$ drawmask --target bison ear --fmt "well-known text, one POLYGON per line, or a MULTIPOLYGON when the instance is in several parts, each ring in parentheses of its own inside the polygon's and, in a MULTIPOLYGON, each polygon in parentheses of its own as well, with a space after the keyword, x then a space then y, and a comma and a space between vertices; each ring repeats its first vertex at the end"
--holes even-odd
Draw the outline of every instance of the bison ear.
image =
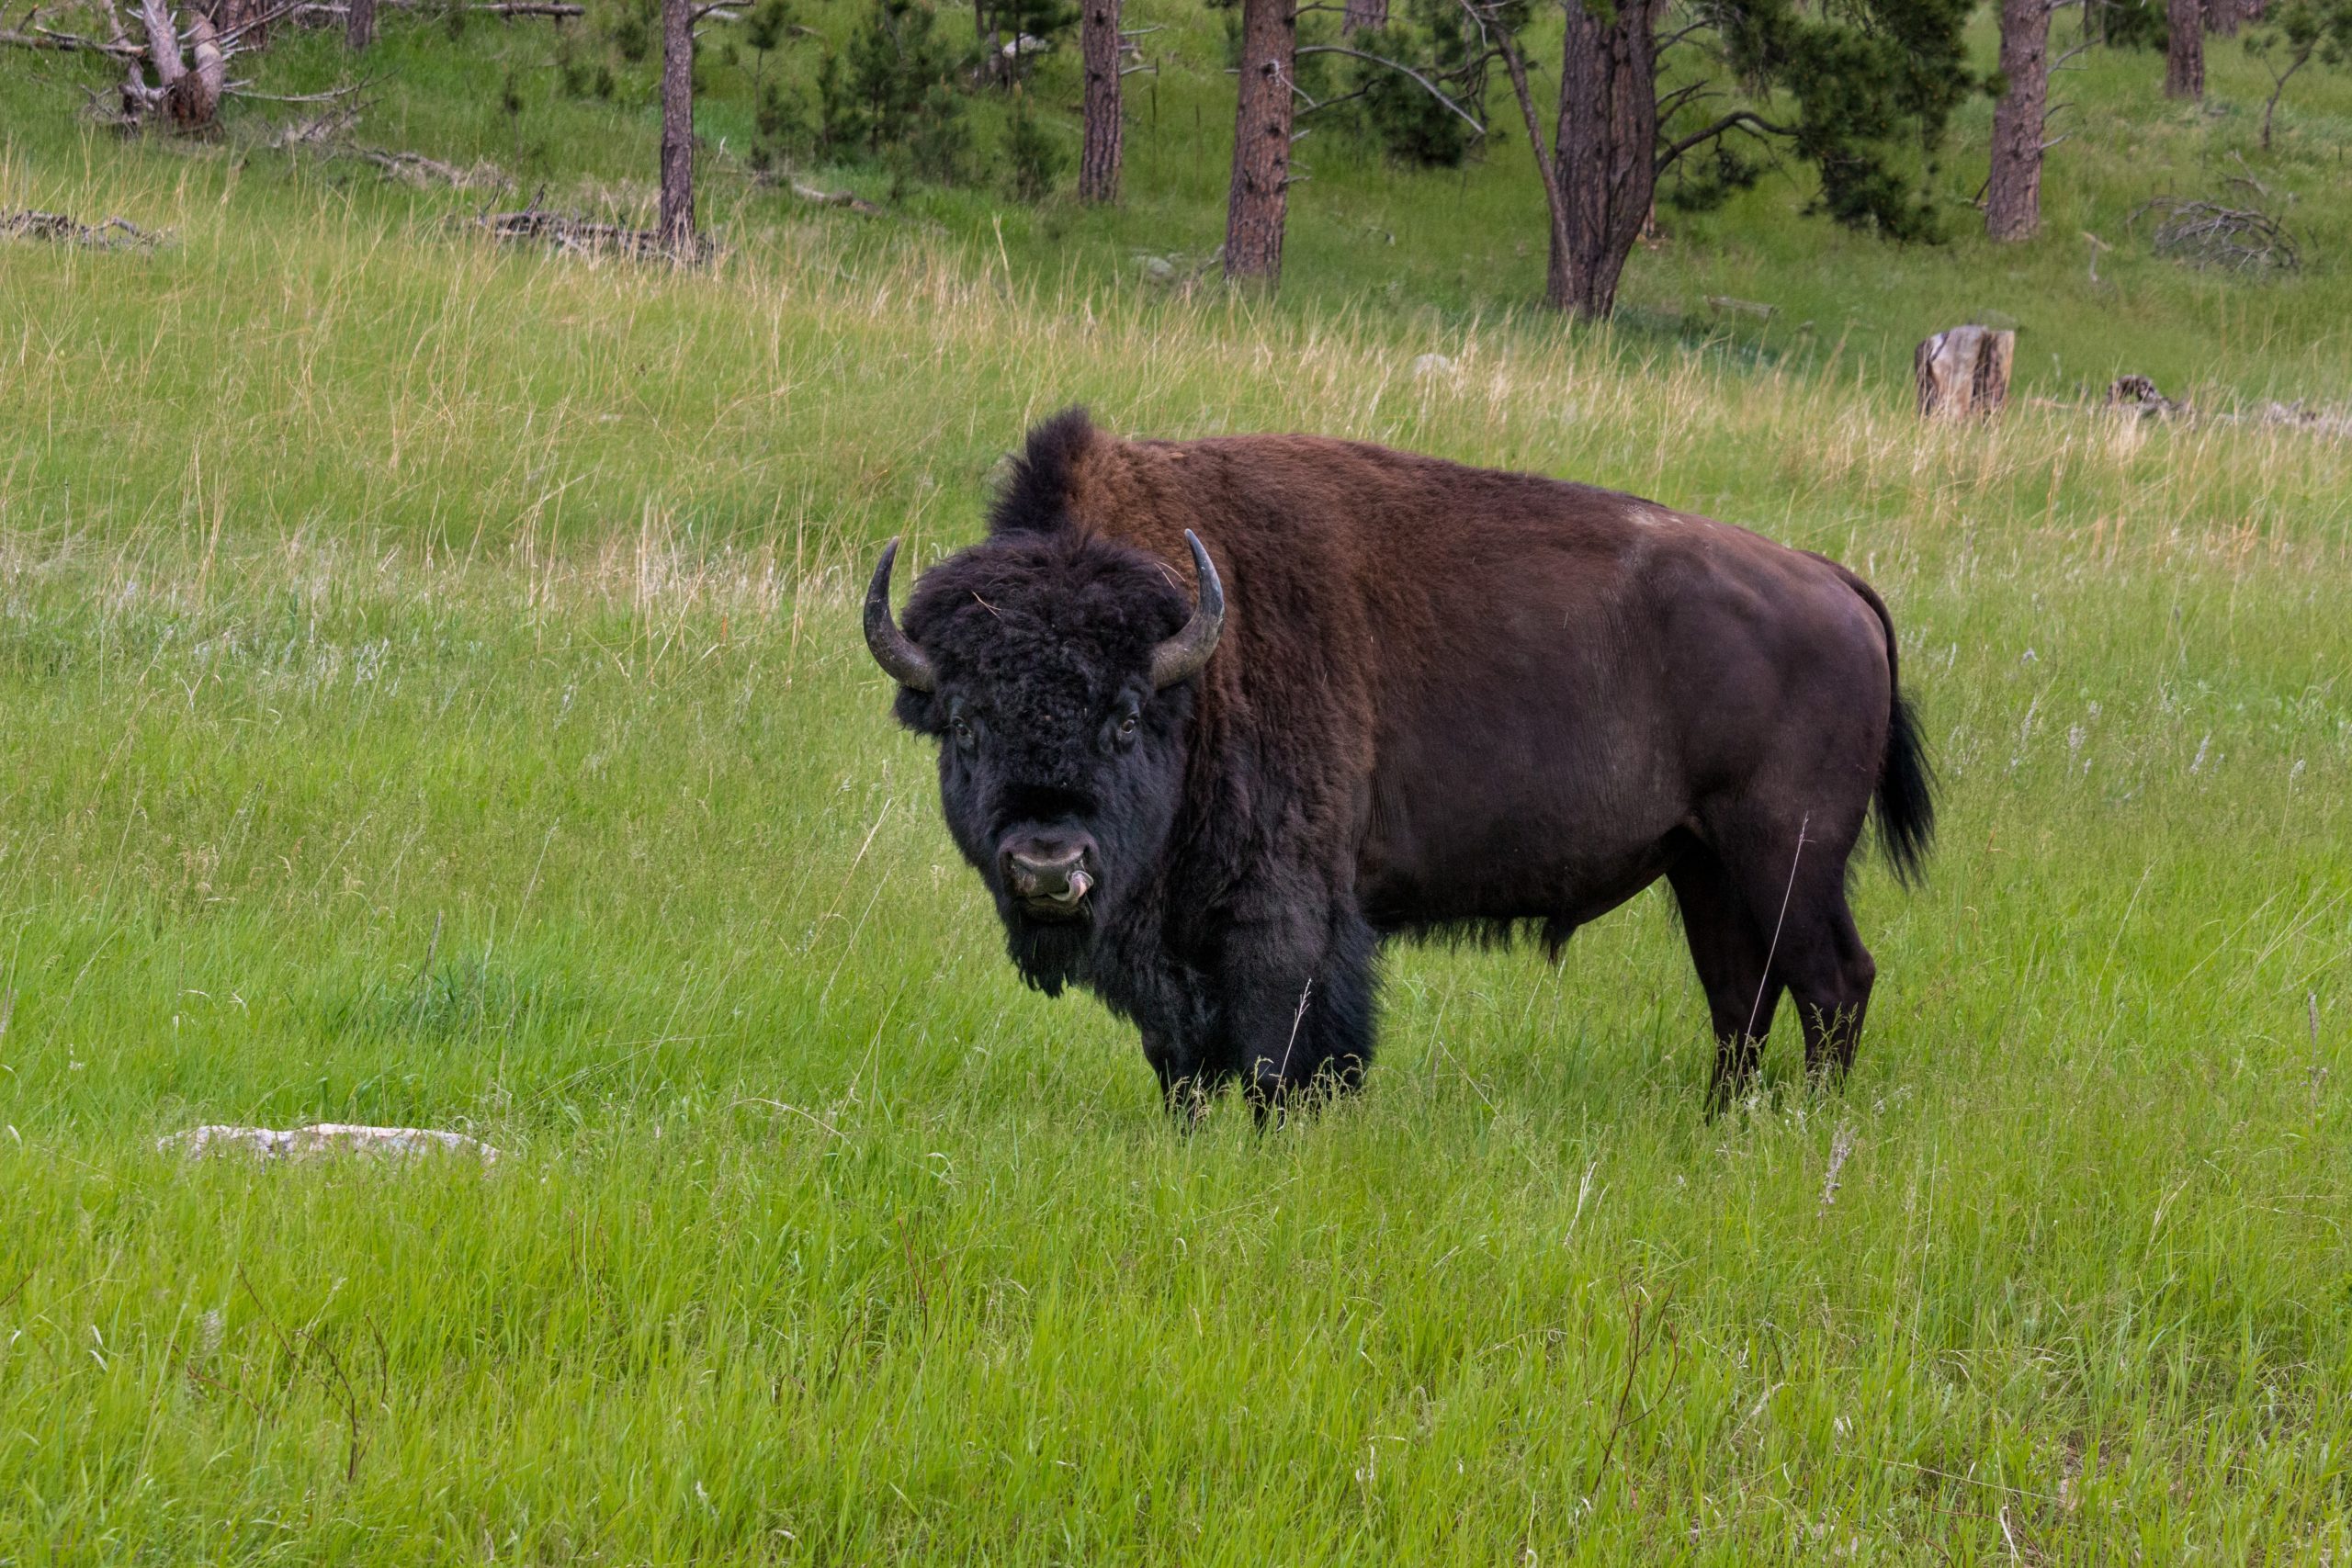
POLYGON ((922 694, 936 690, 937 674, 928 656, 897 626, 889 608, 889 592, 892 570, 899 541, 896 536, 886 545, 869 585, 864 610, 864 629, 870 652, 879 665, 903 687, 922 694))
POLYGON ((1206 663, 1220 637, 1225 611, 1225 599, 1220 581, 1209 555, 1193 532, 1188 529, 1184 536, 1193 556, 1199 582, 1199 602, 1184 628, 1155 647, 1150 662, 1151 682, 1156 691, 1194 676, 1206 663))

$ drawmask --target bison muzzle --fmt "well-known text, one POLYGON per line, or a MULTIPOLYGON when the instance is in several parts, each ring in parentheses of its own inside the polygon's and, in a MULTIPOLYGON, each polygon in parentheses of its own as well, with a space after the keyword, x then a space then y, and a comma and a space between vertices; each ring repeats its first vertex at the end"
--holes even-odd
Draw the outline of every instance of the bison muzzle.
POLYGON ((989 536, 922 574, 899 626, 888 604, 896 541, 882 553, 865 604, 868 648, 898 684, 897 716, 938 742, 942 802, 952 837, 993 893, 1018 971, 1048 995, 1078 983, 1134 1022, 1172 1107, 1238 1079, 1262 1110, 1309 1089, 1354 1087, 1372 1056, 1379 944, 1388 936, 1539 932, 1555 957, 1571 932, 1662 877, 1669 882, 1713 1019, 1718 1101, 1748 1080, 1783 993, 1797 1004, 1810 1070, 1841 1077, 1851 1064, 1876 972, 1846 902, 1848 864, 1874 802, 1881 839, 1900 876, 1917 871, 1933 831, 1930 773, 1896 675, 1895 639, 1884 604, 1861 579, 1827 558, 1623 494, 1311 436, 1246 436, 1179 443, 1117 439, 1072 410, 1035 429, 992 510, 989 536))

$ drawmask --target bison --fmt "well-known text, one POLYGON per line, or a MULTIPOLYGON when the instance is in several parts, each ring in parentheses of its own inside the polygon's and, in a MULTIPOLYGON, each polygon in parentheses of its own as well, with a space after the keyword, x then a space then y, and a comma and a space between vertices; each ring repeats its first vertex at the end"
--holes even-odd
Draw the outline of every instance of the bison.
POLYGON ((994 897, 1018 972, 1049 996, 1077 983, 1133 1022, 1172 1108, 1238 1079, 1262 1112, 1306 1089, 1358 1085, 1373 1054, 1379 951, 1388 936, 1540 934, 1555 959, 1573 931, 1666 877, 1713 1017, 1717 1103, 1749 1078, 1784 989, 1799 1008, 1809 1069, 1841 1077, 1852 1061, 1876 973, 1846 900, 1849 862, 1874 801, 1883 847, 1907 883, 1933 833, 1932 782, 1913 714, 1896 682, 1896 637, 1879 594, 1834 560, 1622 493, 1317 436, 1250 435, 1182 442, 1115 438, 1072 409, 1034 428, 992 507, 987 537, 922 574, 899 626, 888 600, 897 540, 881 552, 864 608, 869 650, 897 683, 897 718, 936 741, 944 819, 994 897))

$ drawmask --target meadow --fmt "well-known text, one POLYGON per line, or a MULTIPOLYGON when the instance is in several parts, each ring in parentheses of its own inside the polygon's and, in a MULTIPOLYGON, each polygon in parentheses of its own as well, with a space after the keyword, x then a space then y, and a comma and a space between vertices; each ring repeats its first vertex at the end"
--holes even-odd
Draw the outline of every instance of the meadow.
MULTIPOLYGON (((1041 244, 735 205, 730 254, 707 273, 498 250, 442 220, 461 207, 232 147, 187 152, 12 118, 0 150, 0 204, 123 214, 174 237, 154 252, 0 245, 0 1562, 2317 1562, 2352 1551, 2352 1170, 2351 444, 2257 422, 2152 422, 2026 400, 1989 425, 1921 426, 1902 381, 1910 321, 1889 304, 1842 357, 1645 325, 1576 333, 1497 307, 1363 304, 1306 266, 1283 300, 1148 288, 1106 237, 1076 260, 1041 244), (1885 593, 1943 781, 1941 843, 1920 889, 1864 867, 1858 907, 1883 976, 1856 1075, 1841 1093, 1808 1087, 1786 1018, 1753 1099, 1710 1119, 1706 1014, 1660 893, 1579 933, 1566 954, 1404 948, 1390 954, 1383 1055, 1360 1099, 1265 1132, 1229 1101, 1189 1136, 1168 1122, 1131 1033, 1090 1001, 1026 993, 938 820, 928 746, 895 729, 854 611, 875 547, 900 532, 923 561, 973 538, 989 478, 1026 422, 1069 400, 1154 434, 1303 427, 1623 487, 1844 558, 1885 593), (272 1166, 161 1155, 156 1139, 200 1122, 428 1124, 486 1138, 501 1160, 272 1166)), ((2249 395, 2341 384, 2340 272, 2232 291, 2141 257, 2150 334, 2066 329, 2120 355, 2147 344, 2249 395), (2200 359, 2180 299, 2272 326, 2200 359)), ((1941 310, 1981 252, 1890 262, 1941 310)))

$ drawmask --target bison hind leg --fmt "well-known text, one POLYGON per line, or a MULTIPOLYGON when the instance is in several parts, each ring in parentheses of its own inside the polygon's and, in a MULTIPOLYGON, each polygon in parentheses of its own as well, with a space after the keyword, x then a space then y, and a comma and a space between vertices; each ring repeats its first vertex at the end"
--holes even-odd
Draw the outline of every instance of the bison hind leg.
POLYGON ((1689 948, 1708 1004, 1717 1050, 1709 1095, 1711 1109, 1719 1111, 1744 1093, 1755 1077, 1782 989, 1768 967, 1768 942, 1753 918, 1748 900, 1713 849, 1693 840, 1670 865, 1668 874, 1689 948))
POLYGON ((1840 879, 1838 885, 1816 891, 1800 923, 1797 909, 1791 909, 1791 922, 1799 929, 1782 933, 1784 951, 1773 965, 1785 978, 1804 1032, 1807 1074, 1840 1084, 1852 1066, 1875 978, 1875 963, 1860 938, 1840 879))
MULTIPOLYGON (((1700 885, 1698 903, 1712 906, 1717 894, 1728 909, 1709 908, 1722 944, 1731 952, 1716 960, 1732 972, 1734 1011, 1752 1011, 1758 1021, 1733 1038, 1744 1059, 1734 1064, 1737 1071, 1753 1071, 1753 1056, 1769 1032, 1773 1000, 1785 992, 1796 1006, 1804 1035, 1806 1071, 1815 1077, 1841 1081, 1852 1065, 1874 980, 1876 965, 1860 938, 1847 898, 1848 873, 1860 820, 1849 830, 1809 838, 1801 820, 1790 832, 1736 837, 1732 852, 1712 849, 1695 852, 1687 880, 1700 885)), ((1720 1041, 1729 1021, 1708 981, 1720 1041)), ((1693 933, 1692 950, 1705 981, 1709 965, 1693 933)), ((1686 925, 1692 924, 1694 899, 1682 897, 1686 925)))

